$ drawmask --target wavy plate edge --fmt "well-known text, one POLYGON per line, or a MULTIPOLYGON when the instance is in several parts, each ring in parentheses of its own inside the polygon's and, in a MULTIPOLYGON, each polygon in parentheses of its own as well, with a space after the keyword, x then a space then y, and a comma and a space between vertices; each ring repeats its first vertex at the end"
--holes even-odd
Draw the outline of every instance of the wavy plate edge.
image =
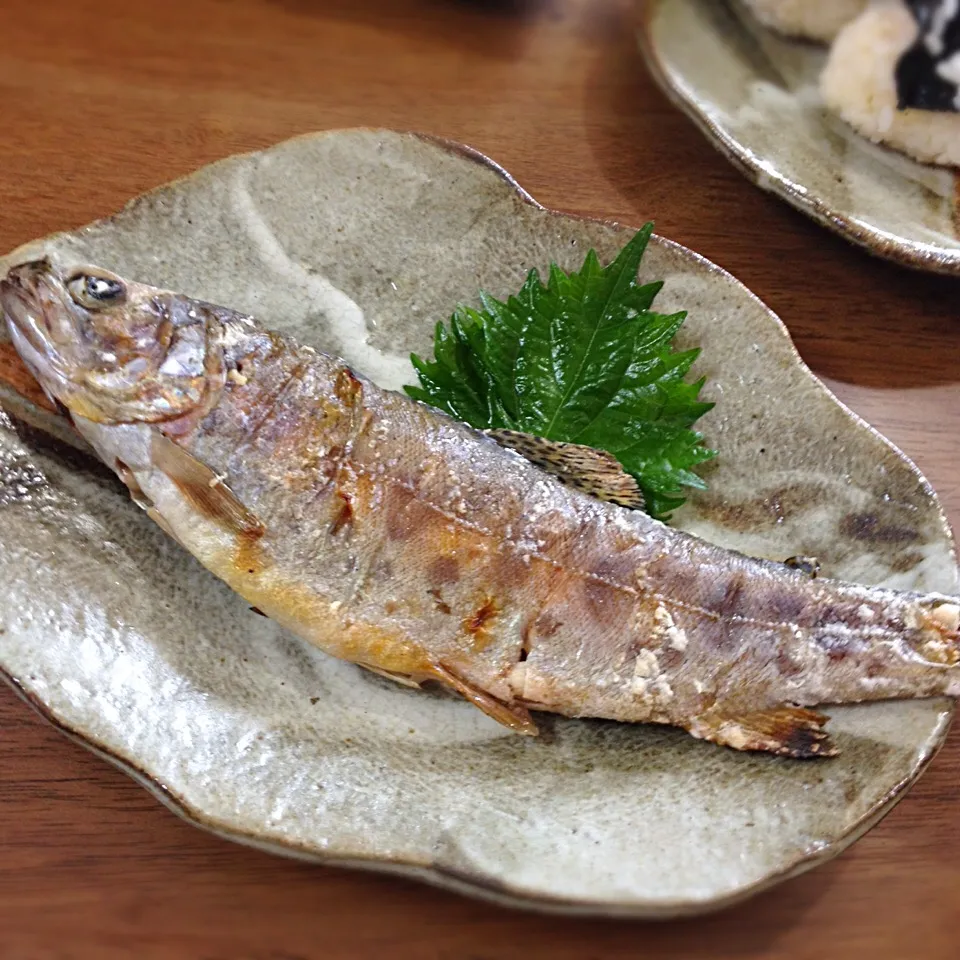
MULTIPOLYGON (((555 915, 652 920, 665 920, 709 914, 733 907, 836 857, 881 821, 903 797, 939 753, 949 732, 956 707, 952 700, 941 698, 942 713, 929 741, 917 752, 911 770, 836 840, 801 851, 789 865, 727 895, 704 900, 662 901, 588 901, 555 897, 505 885, 499 880, 478 874, 472 875, 427 862, 393 860, 352 853, 328 854, 299 845, 263 839, 209 816, 140 767, 134 757, 123 755, 63 718, 27 689, 22 682, 0 665, 0 678, 58 732, 128 775, 172 812, 194 826, 223 839, 277 855, 323 865, 395 875, 510 908, 555 915)), ((675 251, 688 263, 719 278, 759 305, 781 334, 797 368, 859 428, 867 430, 910 469, 936 508, 940 529, 950 545, 950 558, 957 564, 957 545, 938 496, 916 464, 898 447, 842 402, 810 369, 800 355, 784 322, 753 292, 722 267, 681 244, 655 234, 652 240, 675 251)), ((353 126, 302 134, 282 142, 315 139, 353 132, 411 136, 485 168, 497 175, 521 201, 557 219, 604 225, 626 231, 632 229, 619 221, 582 216, 546 208, 532 197, 504 167, 473 147, 434 134, 353 126)), ((121 211, 194 175, 195 171, 158 186, 128 201, 121 211)), ((49 237, 31 240, 0 257, 0 263, 10 261, 49 237)), ((252 156, 266 151, 256 150, 231 155, 200 168, 206 170, 241 156, 252 156)), ((118 212, 99 219, 108 222, 118 212)))
POLYGON ((728 896, 705 901, 680 901, 666 905, 655 903, 605 902, 595 903, 536 895, 510 888, 496 881, 432 864, 355 855, 326 855, 292 844, 266 840, 215 821, 130 760, 67 723, 37 697, 25 689, 17 679, 0 666, 0 677, 17 695, 64 738, 80 746, 122 772, 159 801, 162 806, 192 826, 221 839, 267 853, 322 866, 365 871, 404 878, 508 908, 549 915, 619 919, 665 920, 707 915, 729 909, 835 858, 885 818, 940 752, 952 722, 952 711, 943 713, 933 747, 921 754, 912 770, 854 824, 844 837, 825 847, 805 852, 792 865, 728 896))
POLYGON ((766 169, 750 149, 711 121, 698 107, 692 97, 686 95, 670 78, 670 71, 662 60, 653 39, 653 23, 659 9, 673 0, 639 0, 640 7, 636 17, 636 34, 640 52, 651 76, 669 101, 690 119, 709 143, 758 188, 781 199, 822 226, 872 255, 914 270, 955 277, 960 276, 960 252, 892 236, 884 231, 869 226, 837 210, 779 172, 766 169))

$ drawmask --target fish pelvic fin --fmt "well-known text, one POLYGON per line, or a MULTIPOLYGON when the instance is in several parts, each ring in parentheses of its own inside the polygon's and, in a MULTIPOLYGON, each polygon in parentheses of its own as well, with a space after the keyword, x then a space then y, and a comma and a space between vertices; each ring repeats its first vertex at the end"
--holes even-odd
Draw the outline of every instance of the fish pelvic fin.
POLYGON ((357 663, 357 666, 371 673, 394 682, 402 686, 414 689, 420 689, 420 682, 408 675, 386 670, 366 664, 361 663, 357 663))
POLYGON ((265 527, 261 522, 239 499, 212 469, 193 456, 178 444, 155 429, 151 439, 151 458, 154 465, 170 479, 184 497, 202 516, 219 524, 231 532, 255 540, 264 535, 265 527))
POLYGON ((528 736, 536 736, 540 733, 528 710, 524 707, 503 702, 465 680, 452 670, 442 664, 433 664, 432 674, 435 679, 454 690, 484 713, 503 725, 520 734, 528 736))
POLYGON ((636 479, 628 473, 613 454, 587 446, 549 440, 526 433, 504 429, 487 430, 486 434, 503 446, 515 451, 540 468, 566 484, 599 499, 633 509, 644 509, 645 501, 636 479))
POLYGON ((769 710, 739 714, 715 714, 697 719, 689 728, 690 733, 696 737, 739 750, 768 752, 781 756, 802 759, 813 759, 836 756, 840 753, 824 727, 829 719, 826 715, 806 708, 784 705, 769 710))

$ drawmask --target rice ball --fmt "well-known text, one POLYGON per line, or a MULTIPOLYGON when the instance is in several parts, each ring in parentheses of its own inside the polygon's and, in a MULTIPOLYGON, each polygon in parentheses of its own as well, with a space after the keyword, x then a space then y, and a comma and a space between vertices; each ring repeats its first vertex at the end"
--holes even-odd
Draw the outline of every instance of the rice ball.
POLYGON ((929 5, 927 29, 921 38, 921 24, 903 0, 875 0, 866 11, 841 31, 831 50, 820 84, 825 104, 866 137, 902 151, 923 162, 960 167, 960 83, 960 54, 944 47, 945 29, 955 22, 960 6, 955 0, 929 5), (898 67, 911 49, 928 58, 928 75, 917 78, 915 93, 905 92, 902 71, 898 90, 898 67), (938 104, 935 108, 921 109, 901 103, 905 93, 915 98, 927 98, 925 105, 938 104))
POLYGON ((861 13, 869 0, 743 0, 759 20, 765 25, 786 35, 827 42, 833 39, 841 28, 861 13))

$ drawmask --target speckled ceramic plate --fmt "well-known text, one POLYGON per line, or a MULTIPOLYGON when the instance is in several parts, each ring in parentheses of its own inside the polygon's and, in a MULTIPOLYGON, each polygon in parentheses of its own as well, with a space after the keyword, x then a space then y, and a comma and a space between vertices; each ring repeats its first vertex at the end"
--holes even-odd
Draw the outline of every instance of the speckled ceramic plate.
MULTIPOLYGON (((4 420, 0 435, 0 666, 21 692, 64 730, 122 766, 188 819, 230 838, 317 860, 395 870, 507 903, 573 912, 642 915, 693 913, 733 902, 836 854, 887 811, 941 745, 952 713, 946 700, 893 703, 831 710, 840 759, 802 763, 726 750, 669 729, 545 718, 537 741, 512 735, 463 701, 403 689, 327 657, 262 618, 156 529, 106 472, 4 420)), ((407 134, 349 130, 297 139, 261 153, 229 159, 137 200, 113 218, 29 245, 0 264, 49 250, 259 315, 269 325, 339 354, 389 387, 411 379, 408 351, 428 349, 433 324, 481 286, 501 296, 518 287, 530 266, 577 265, 591 245, 609 259, 631 234, 627 228, 553 213, 538 206, 498 167, 464 148, 407 134)), ((704 347, 700 369, 717 404, 703 428, 722 453, 709 475, 710 489, 677 515, 678 524, 718 542, 776 559, 799 553, 822 557, 828 575, 947 592, 958 587, 952 541, 936 497, 905 457, 837 402, 800 361, 782 324, 733 277, 679 245, 654 239, 643 272, 666 280, 661 307, 691 311, 683 338, 704 347)))
POLYGON ((960 191, 952 170, 924 165, 866 140, 821 105, 817 82, 827 54, 827 47, 785 39, 760 26, 740 5, 728 0, 640 0, 638 34, 641 48, 652 74, 670 98, 693 119, 711 142, 761 188, 776 194, 823 225, 872 252, 907 266, 960 276, 960 191))

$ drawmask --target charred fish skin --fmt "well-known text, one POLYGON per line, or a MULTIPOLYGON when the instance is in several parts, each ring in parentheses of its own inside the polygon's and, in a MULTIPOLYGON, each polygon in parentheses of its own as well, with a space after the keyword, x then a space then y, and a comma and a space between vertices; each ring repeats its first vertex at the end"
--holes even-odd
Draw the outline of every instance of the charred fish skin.
POLYGON ((632 511, 592 498, 553 479, 512 449, 398 393, 385 392, 335 359, 262 329, 246 316, 89 269, 66 273, 44 260, 14 268, 0 286, 0 298, 16 344, 45 389, 69 409, 76 425, 156 522, 250 603, 322 650, 409 684, 439 680, 514 730, 535 733, 529 711, 675 725, 716 743, 792 756, 824 756, 834 750, 812 705, 959 693, 960 603, 953 597, 909 594, 830 581, 723 550, 632 511))

